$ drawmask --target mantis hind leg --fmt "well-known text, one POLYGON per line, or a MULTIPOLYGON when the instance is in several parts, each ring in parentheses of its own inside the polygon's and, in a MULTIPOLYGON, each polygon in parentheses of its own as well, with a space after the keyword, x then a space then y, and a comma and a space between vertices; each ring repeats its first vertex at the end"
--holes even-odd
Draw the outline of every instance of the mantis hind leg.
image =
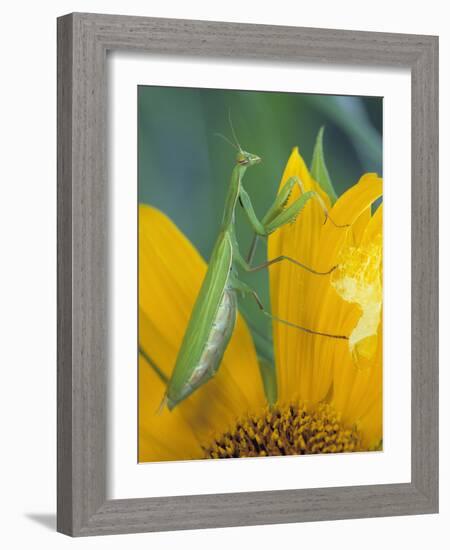
POLYGON ((320 331, 315 330, 296 324, 273 315, 266 310, 263 305, 259 297, 255 291, 252 291, 252 295, 254 298, 263 314, 275 321, 290 327, 295 328, 309 334, 331 338, 336 339, 344 340, 348 340, 348 337, 344 335, 338 335, 320 331))
POLYGON ((249 252, 245 261, 246 265, 241 264, 247 272, 255 272, 269 267, 269 266, 282 261, 288 261, 309 272, 318 275, 328 275, 332 273, 337 267, 337 265, 332 267, 326 271, 320 271, 316 270, 289 256, 285 255, 281 255, 277 257, 262 263, 255 266, 251 265, 253 261, 257 246, 259 237, 255 232, 249 252))
POLYGON ((248 260, 244 259, 237 247, 233 252, 234 260, 247 272, 256 272, 260 270, 265 269, 276 263, 283 261, 287 261, 307 271, 316 275, 329 275, 337 268, 337 264, 326 271, 318 271, 302 263, 287 255, 282 255, 262 263, 255 266, 251 265, 251 260, 253 259, 254 247, 253 245, 248 258, 248 260))
POLYGON ((311 329, 278 317, 273 315, 266 310, 256 291, 243 282, 237 279, 233 279, 232 283, 234 289, 244 294, 250 295, 253 297, 262 313, 266 316, 277 322, 309 334, 342 340, 348 340, 348 337, 344 335, 338 335, 311 329))
POLYGON ((284 255, 282 255, 267 261, 255 266, 252 266, 247 263, 247 266, 244 266, 244 269, 249 272, 255 272, 260 270, 265 269, 274 264, 283 261, 287 261, 311 273, 318 275, 328 275, 332 273, 338 266, 336 265, 326 271, 318 271, 296 260, 291 257, 284 255))

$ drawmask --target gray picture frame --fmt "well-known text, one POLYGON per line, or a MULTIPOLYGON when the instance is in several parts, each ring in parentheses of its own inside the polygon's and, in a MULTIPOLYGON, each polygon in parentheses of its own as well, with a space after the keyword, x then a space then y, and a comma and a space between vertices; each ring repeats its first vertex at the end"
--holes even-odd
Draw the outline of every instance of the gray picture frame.
POLYGON ((236 526, 431 513, 438 512, 438 37, 199 21, 75 13, 58 18, 58 430, 57 531, 74 536, 236 526), (412 424, 411 483, 118 500, 107 500, 107 455, 106 451, 108 346, 108 189, 106 147, 107 87, 106 54, 112 50, 131 50, 153 54, 207 56, 278 61, 401 67, 410 68, 412 76, 412 244, 412 388, 411 399, 412 424))

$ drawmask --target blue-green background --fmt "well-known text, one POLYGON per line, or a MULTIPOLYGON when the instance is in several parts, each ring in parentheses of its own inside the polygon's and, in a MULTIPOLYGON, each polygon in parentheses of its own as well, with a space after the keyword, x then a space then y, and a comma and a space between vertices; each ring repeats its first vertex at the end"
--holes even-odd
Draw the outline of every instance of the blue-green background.
MULTIPOLYGON (((197 248, 204 258, 208 260, 220 223, 225 198, 236 151, 215 133, 221 133, 231 137, 229 113, 243 149, 262 156, 263 162, 247 171, 244 182, 258 215, 262 216, 275 197, 282 173, 292 148, 297 145, 306 162, 310 165, 315 140, 320 127, 325 125, 324 144, 325 158, 332 181, 338 195, 357 181, 364 172, 382 172, 382 98, 284 93, 141 86, 138 89, 138 141, 139 201, 156 206, 166 213, 197 248)), ((257 334, 270 338, 270 325, 251 300, 241 301, 241 310, 252 325, 257 345, 261 340, 257 334)), ((258 293, 265 305, 269 307, 268 280, 265 271, 242 276, 258 293)), ((242 252, 247 252, 251 239, 250 229, 241 212, 237 214, 237 230, 242 252)), ((261 245, 255 261, 265 261, 265 248, 261 245)))

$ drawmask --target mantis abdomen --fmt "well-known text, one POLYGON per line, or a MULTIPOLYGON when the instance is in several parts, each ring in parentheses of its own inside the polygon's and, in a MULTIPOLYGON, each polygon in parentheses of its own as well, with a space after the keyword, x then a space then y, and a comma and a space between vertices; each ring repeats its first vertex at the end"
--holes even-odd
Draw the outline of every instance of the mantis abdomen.
POLYGON ((188 382, 191 386, 195 387, 204 382, 216 373, 219 367, 226 349, 230 340, 235 325, 237 314, 237 298, 235 290, 226 286, 209 334, 198 363, 194 368, 188 382))

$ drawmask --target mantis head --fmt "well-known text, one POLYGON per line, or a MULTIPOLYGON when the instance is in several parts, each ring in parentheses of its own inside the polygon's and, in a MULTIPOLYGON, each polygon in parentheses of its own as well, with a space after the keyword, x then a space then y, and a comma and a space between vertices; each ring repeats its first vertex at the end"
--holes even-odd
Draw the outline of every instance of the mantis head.
POLYGON ((261 162, 261 158, 254 154, 244 151, 241 147, 236 135, 233 124, 231 118, 231 111, 229 111, 229 121, 232 134, 234 140, 234 144, 227 139, 237 150, 238 151, 236 159, 236 164, 243 166, 252 166, 261 162))
POLYGON ((261 162, 261 158, 255 154, 249 153, 240 149, 237 155, 236 159, 236 163, 240 165, 252 166, 261 162))

